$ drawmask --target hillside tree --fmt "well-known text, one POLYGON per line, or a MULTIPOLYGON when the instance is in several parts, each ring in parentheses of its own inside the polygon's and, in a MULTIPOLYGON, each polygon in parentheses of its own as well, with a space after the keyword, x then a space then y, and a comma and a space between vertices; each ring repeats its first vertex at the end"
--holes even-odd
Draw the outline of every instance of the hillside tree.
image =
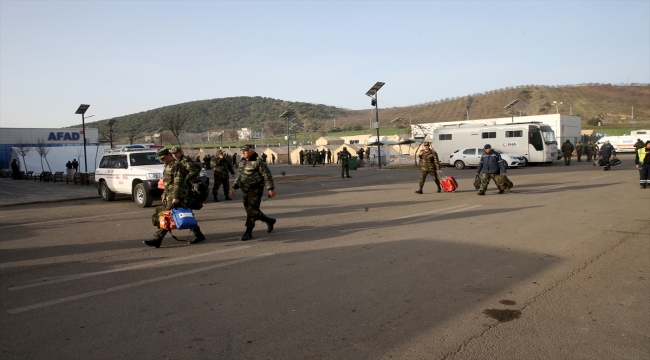
POLYGON ((187 122, 187 118, 185 115, 178 113, 167 113, 162 115, 161 119, 161 123, 164 129, 169 130, 175 138, 178 145, 182 147, 179 137, 183 131, 185 126, 187 122))

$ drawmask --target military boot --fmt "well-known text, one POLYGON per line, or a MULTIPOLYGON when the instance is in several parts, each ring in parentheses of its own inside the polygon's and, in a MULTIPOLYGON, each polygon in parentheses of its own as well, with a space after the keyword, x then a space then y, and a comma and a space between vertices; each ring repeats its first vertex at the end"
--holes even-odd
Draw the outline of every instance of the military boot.
POLYGON ((218 195, 217 194, 213 194, 213 198, 215 202, 219 202, 218 197, 218 195))
POLYGON ((441 187, 440 182, 441 181, 437 180, 435 182, 437 186, 437 192, 440 193, 441 191, 441 187))
POLYGON ((156 248, 159 248, 161 244, 164 237, 168 231, 163 229, 160 229, 156 234, 153 239, 143 241, 143 243, 149 246, 152 246, 156 248))
POLYGON ((416 190, 415 193, 419 194, 423 194, 423 190, 422 192, 423 187, 421 186, 420 185, 419 190, 416 190))
POLYGON ((478 192, 478 195, 482 195, 481 196, 485 195, 485 191, 482 190, 478 192))
POLYGON ((267 232, 269 233, 273 231, 274 225, 275 224, 277 220, 274 218, 270 218, 266 216, 264 216, 261 220, 267 224, 267 232))
POLYGON ((190 240, 189 239, 189 243, 194 244, 205 240, 206 239, 204 235, 201 231, 199 226, 197 226, 191 229, 192 234, 193 232, 194 238, 190 240))
POLYGON ((233 199, 229 197, 228 193, 225 193, 225 200, 230 201, 233 199))
POLYGON ((245 233, 241 236, 240 240, 242 241, 246 241, 252 239, 252 233, 253 227, 248 227, 247 225, 245 233))

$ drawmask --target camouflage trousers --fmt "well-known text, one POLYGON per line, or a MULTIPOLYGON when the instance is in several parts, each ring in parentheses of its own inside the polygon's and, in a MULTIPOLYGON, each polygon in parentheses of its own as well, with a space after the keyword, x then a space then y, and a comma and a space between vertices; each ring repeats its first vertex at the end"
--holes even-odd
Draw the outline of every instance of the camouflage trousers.
POLYGON ((563 157, 565 164, 570 164, 572 155, 572 153, 563 153, 563 157))
POLYGON ((265 217, 264 213, 260 209, 260 205, 263 197, 264 187, 260 187, 255 189, 251 189, 247 192, 243 192, 243 202, 247 217, 245 225, 247 227, 255 227, 255 220, 260 220, 265 217))
POLYGON ((219 187, 222 186, 224 195, 229 196, 228 192, 230 188, 230 185, 228 176, 216 176, 215 174, 214 179, 214 183, 212 193, 215 197, 218 193, 219 187))
POLYGON ((439 184, 439 180, 437 176, 437 173, 435 169, 423 169, 420 176, 419 185, 421 189, 424 185, 427 175, 431 175, 433 178, 436 184, 439 184))
POLYGON ((486 191, 491 178, 493 181, 494 179, 495 185, 496 183, 498 189, 501 190, 508 190, 508 188, 504 178, 499 174, 489 174, 483 173, 479 175, 481 176, 481 182, 480 186, 479 191, 486 191))
POLYGON ((342 178, 345 174, 345 176, 349 176, 349 163, 347 162, 343 163, 342 162, 342 167, 341 172, 342 178))

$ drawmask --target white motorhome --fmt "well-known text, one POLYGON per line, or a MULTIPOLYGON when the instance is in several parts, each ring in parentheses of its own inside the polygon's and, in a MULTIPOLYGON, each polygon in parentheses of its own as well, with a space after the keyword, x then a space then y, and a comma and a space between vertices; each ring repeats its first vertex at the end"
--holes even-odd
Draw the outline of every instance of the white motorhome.
POLYGON ((443 122, 419 124, 411 125, 412 129, 412 133, 414 137, 421 137, 431 132, 433 128, 445 125, 454 125, 461 124, 476 125, 526 123, 532 122, 545 124, 551 127, 555 134, 556 138, 559 142, 564 142, 567 138, 575 145, 581 138, 581 118, 578 116, 559 114, 550 114, 548 115, 521 116, 487 119, 466 120, 443 122))
POLYGON ((490 144, 492 148, 505 153, 511 153, 523 156, 526 163, 551 163, 557 158, 558 148, 554 131, 547 124, 533 123, 512 123, 514 124, 495 125, 475 124, 471 125, 467 124, 444 125, 435 127, 430 135, 435 150, 438 154, 441 163, 448 163, 451 156, 457 150, 472 147, 482 147, 486 144, 490 144))

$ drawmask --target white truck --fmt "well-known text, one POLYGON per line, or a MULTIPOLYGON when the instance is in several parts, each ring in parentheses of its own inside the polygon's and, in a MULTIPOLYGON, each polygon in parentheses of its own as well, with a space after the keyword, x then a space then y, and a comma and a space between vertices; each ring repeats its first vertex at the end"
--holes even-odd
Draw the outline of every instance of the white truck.
POLYGON ((486 144, 490 144, 493 149, 506 153, 516 154, 522 156, 525 163, 551 163, 557 159, 558 147, 554 132, 549 125, 536 123, 513 123, 498 125, 474 124, 457 124, 443 125, 434 127, 431 134, 427 134, 431 139, 434 148, 438 155, 440 162, 452 165, 448 162, 457 150, 474 147, 481 148, 486 144))

